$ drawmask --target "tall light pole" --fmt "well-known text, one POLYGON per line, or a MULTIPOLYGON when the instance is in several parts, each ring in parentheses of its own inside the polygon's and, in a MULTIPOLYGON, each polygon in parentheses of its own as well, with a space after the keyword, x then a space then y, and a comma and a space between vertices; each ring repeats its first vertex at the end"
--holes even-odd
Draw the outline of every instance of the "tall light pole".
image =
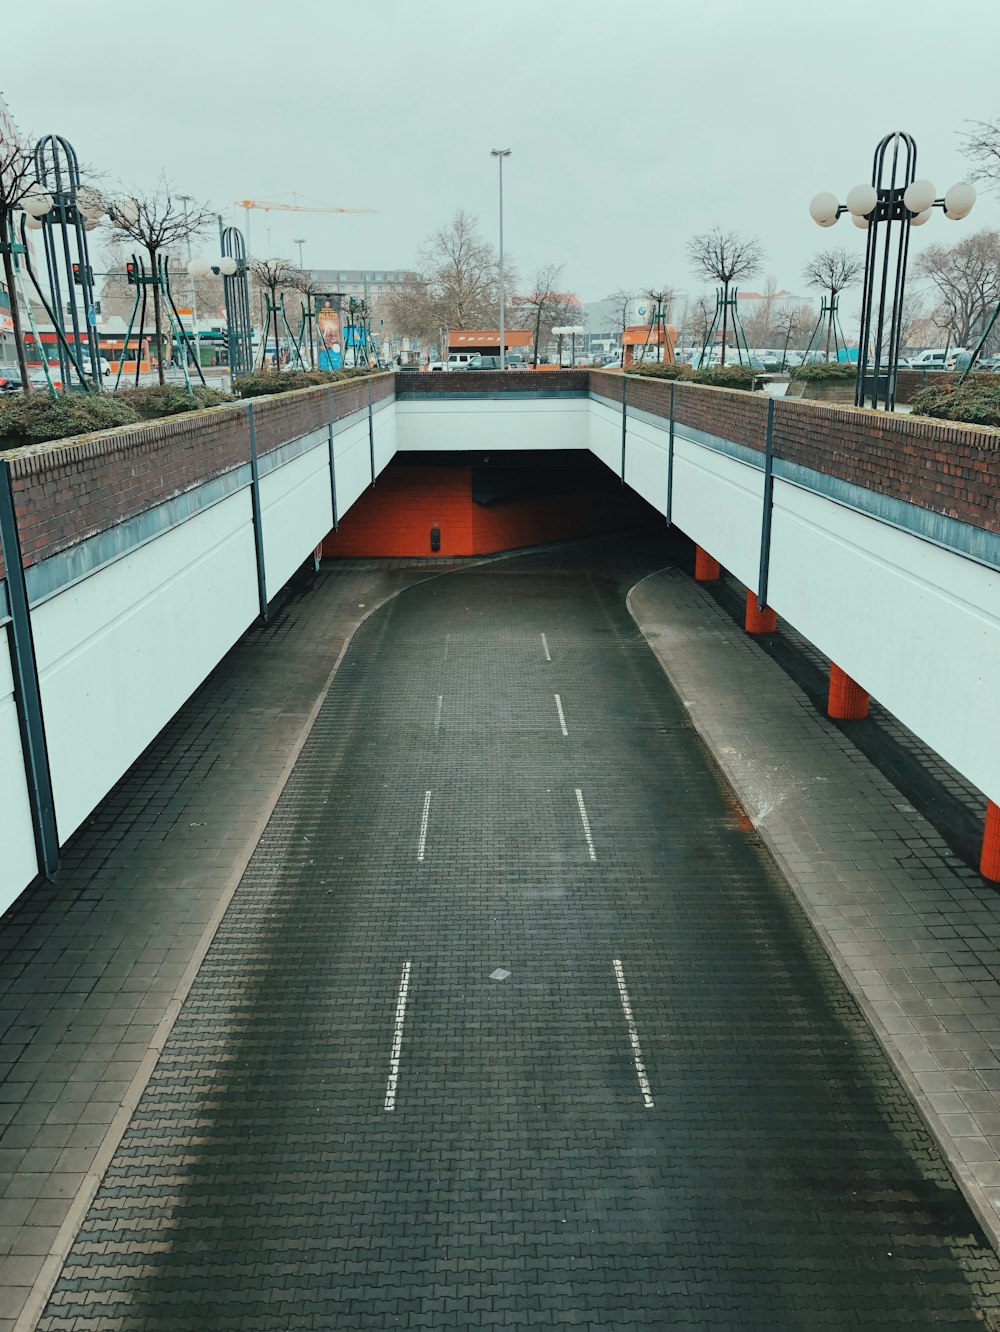
POLYGON ((299 248, 299 270, 304 272, 303 265, 303 250, 302 248, 305 242, 305 238, 300 238, 293 241, 299 248))
POLYGON ((502 174, 503 159, 511 155, 511 149, 491 149, 491 156, 498 158, 499 174, 499 321, 500 345, 500 370, 505 371, 505 297, 504 274, 503 225, 503 197, 502 174))

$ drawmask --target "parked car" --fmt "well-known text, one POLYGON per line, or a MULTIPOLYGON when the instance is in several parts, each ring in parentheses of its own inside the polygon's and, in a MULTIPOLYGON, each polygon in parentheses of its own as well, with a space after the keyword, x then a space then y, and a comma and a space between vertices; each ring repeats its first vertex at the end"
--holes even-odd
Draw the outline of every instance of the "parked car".
POLYGON ((452 352, 449 355, 446 363, 443 368, 449 371, 464 369, 468 367, 469 362, 480 355, 480 353, 474 352, 452 352))
POLYGON ((17 364, 0 364, 0 393, 10 393, 20 391, 23 386, 20 368, 17 364))
MULTIPOLYGON (((43 367, 39 367, 29 371, 29 385, 34 390, 41 389, 46 391, 49 387, 49 380, 43 367)), ((51 379, 52 387, 57 390, 61 390, 63 386, 61 378, 61 372, 55 367, 50 367, 49 372, 51 379)))

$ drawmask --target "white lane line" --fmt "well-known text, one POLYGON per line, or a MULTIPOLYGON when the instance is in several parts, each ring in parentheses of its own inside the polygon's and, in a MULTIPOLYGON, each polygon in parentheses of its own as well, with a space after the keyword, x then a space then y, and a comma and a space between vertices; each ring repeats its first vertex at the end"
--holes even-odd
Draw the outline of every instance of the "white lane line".
POLYGON ((439 730, 441 719, 443 703, 443 696, 437 696, 437 703, 434 726, 435 733, 439 730))
POLYGON ((582 791, 580 788, 576 788, 575 794, 589 851, 590 859, 595 862, 597 857, 588 817, 584 802, 582 791))
POLYGON ((410 978, 411 962, 407 960, 403 965, 394 1020, 394 1030, 384 1108, 386 1112, 394 1111, 398 1082, 401 1050, 407 998, 410 978))
POLYGON ((614 958, 613 963, 621 1002, 631 1042, 633 1060, 645 1108, 655 1108, 649 1081, 643 1060, 636 1023, 633 1014, 627 989, 621 960, 614 958))
POLYGON ((565 719, 561 698, 559 694, 554 695, 560 724, 563 736, 568 736, 568 730, 565 719))
POLYGON ((448 658, 449 647, 450 641, 450 633, 446 633, 446 637, 444 651, 444 661, 447 662, 448 658))
POLYGON ((418 862, 424 862, 429 816, 429 811, 432 792, 428 790, 425 795, 420 828, 418 850, 417 856, 418 862))
POLYGON ((545 633, 540 634, 546 661, 551 662, 552 658, 551 657, 550 652, 545 633))

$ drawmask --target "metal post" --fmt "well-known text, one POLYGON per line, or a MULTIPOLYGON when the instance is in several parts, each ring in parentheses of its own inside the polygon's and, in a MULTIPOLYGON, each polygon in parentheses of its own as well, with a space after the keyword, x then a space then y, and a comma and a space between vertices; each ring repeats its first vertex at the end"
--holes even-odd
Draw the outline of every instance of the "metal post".
POLYGON ((668 451, 667 482, 667 489, 665 519, 668 526, 672 525, 672 499, 675 431, 675 382, 671 381, 670 388, 668 451))
POLYGON ((762 520, 757 605, 759 612, 764 612, 767 601, 773 497, 773 429, 775 406, 775 398, 768 398, 768 407, 766 434, 762 520))
POLYGON ((502 173, 503 159, 511 154, 511 149, 492 149, 491 156, 497 157, 499 166, 499 306, 500 368, 503 372, 506 367, 505 344, 505 296, 503 230, 503 200, 502 173))
POLYGON ((626 445, 627 425, 627 385, 629 377, 623 374, 622 381, 622 412, 621 435, 621 483, 625 484, 626 445))
POLYGON ((368 411, 368 422, 370 453, 371 479, 372 486, 375 485, 376 477, 373 424, 373 412, 371 392, 371 381, 369 377, 366 381, 367 387, 368 411))
POLYGON ((328 441, 333 527, 334 532, 339 531, 339 520, 337 492, 333 423, 334 419, 334 397, 332 389, 328 389, 328 441))
POLYGON ((9 460, 0 457, 0 546, 4 558, 11 625, 11 664, 24 763, 39 867, 49 881, 54 881, 59 869, 59 840, 44 723, 43 709, 22 555, 17 525, 9 460))
POLYGON ((268 619, 268 601, 266 583, 260 492, 260 484, 253 403, 248 403, 247 410, 250 442, 251 464, 251 498, 256 560, 260 615, 265 624, 268 619))

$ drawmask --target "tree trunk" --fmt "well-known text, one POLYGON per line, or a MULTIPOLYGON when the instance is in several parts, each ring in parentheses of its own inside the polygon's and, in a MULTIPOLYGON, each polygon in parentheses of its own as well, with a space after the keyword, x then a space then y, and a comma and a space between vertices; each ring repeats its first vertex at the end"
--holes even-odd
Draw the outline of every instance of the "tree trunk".
POLYGON ((541 305, 536 306, 536 316, 534 334, 534 348, 533 367, 537 369, 538 361, 538 350, 542 309, 541 305))
MULTIPOLYGON (((23 342, 22 329, 15 285, 12 253, 8 249, 3 255, 4 276, 8 291, 17 359, 21 375, 23 392, 28 395, 31 391, 23 342)), ((11 234, 10 225, 3 225, 0 234, 7 236, 11 234)))
MULTIPOLYGON (((162 330, 161 321, 161 296, 159 282, 155 280, 152 285, 153 294, 155 341, 157 352, 157 365, 158 381, 161 386, 165 384, 165 379, 162 330)), ((156 251, 149 251, 151 276, 156 276, 156 251)))
POLYGON ((725 367, 726 346, 728 315, 728 281, 724 281, 723 304, 722 345, 721 351, 720 366, 725 367))

